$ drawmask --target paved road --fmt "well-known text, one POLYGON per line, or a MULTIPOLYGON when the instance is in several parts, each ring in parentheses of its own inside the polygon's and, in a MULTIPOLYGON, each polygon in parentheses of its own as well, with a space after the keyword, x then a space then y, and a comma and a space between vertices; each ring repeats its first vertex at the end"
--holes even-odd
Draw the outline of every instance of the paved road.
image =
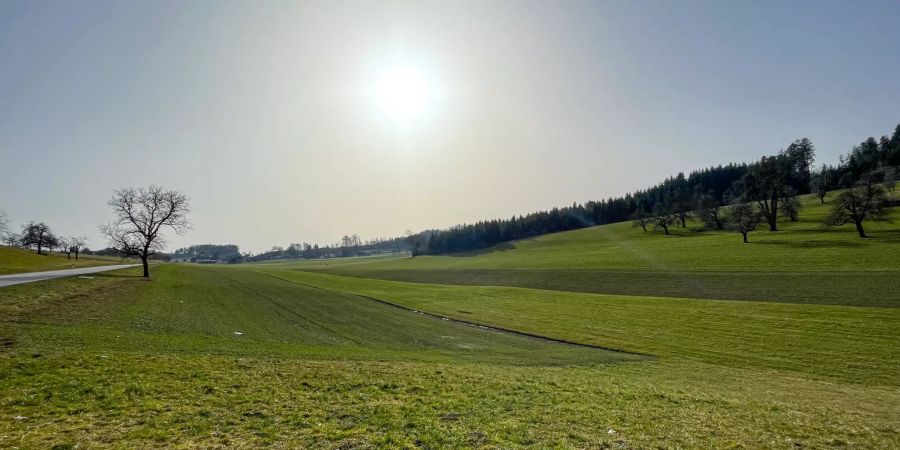
POLYGON ((131 264, 124 265, 112 265, 92 267, 40 272, 35 272, 6 275, 0 275, 0 287, 31 282, 46 280, 63 277, 91 274, 101 272, 126 268, 136 266, 131 264))

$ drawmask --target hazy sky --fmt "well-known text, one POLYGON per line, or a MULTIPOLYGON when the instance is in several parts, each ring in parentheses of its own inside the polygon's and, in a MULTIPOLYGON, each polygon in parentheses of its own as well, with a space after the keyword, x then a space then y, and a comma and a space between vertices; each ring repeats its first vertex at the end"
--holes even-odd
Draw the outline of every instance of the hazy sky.
POLYGON ((681 171, 774 153, 798 137, 810 137, 817 146, 818 162, 831 162, 867 136, 887 134, 900 122, 900 11, 899 1, 566 1, 380 2, 18 1, 0 0, 0 203, 17 227, 28 220, 45 221, 59 234, 90 234, 92 247, 103 247, 96 225, 111 219, 105 203, 114 188, 155 184, 183 190, 192 200, 194 230, 184 237, 169 236, 169 249, 192 243, 234 243, 253 251, 300 241, 330 243, 351 232, 368 238, 515 214, 623 194, 681 171), (428 88, 420 109, 401 120, 387 112, 376 91, 386 73, 411 69, 428 88))

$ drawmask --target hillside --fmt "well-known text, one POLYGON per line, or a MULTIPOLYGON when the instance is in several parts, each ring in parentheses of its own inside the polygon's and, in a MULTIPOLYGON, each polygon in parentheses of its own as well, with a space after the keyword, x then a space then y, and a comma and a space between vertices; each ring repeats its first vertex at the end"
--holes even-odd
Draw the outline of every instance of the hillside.
POLYGON ((257 447, 274 445, 311 448, 512 447, 599 448, 891 448, 900 443, 900 301, 896 287, 900 227, 895 223, 869 224, 871 239, 860 240, 851 228, 823 229, 819 223, 827 208, 805 197, 799 223, 784 222, 780 232, 756 231, 745 245, 736 233, 700 231, 696 222, 667 236, 621 223, 544 236, 470 254, 408 258, 374 257, 229 265, 161 264, 148 282, 134 269, 4 288, 0 308, 0 406, 9 413, 0 418, 0 447, 103 447, 123 443, 135 447, 257 447), (561 344, 535 336, 591 346, 561 344), (489 326, 531 335, 496 331, 489 326))
POLYGON ((438 256, 421 256, 413 258, 380 258, 302 262, 298 267, 347 275, 417 282, 531 287, 569 291, 618 294, 664 296, 882 306, 900 306, 900 292, 883 279, 900 277, 900 227, 896 222, 873 222, 865 224, 871 238, 859 239, 851 225, 827 229, 822 222, 836 193, 831 193, 823 206, 814 196, 803 196, 799 222, 781 221, 779 232, 769 232, 762 227, 750 234, 750 244, 742 243, 739 234, 726 231, 704 231, 696 221, 688 221, 688 228, 672 227, 672 235, 635 228, 629 223, 618 223, 547 235, 532 239, 511 242, 478 252, 438 256))
POLYGON ((30 272, 47 271, 83 267, 88 267, 115 264, 120 262, 121 258, 86 255, 80 255, 77 262, 73 256, 70 260, 63 254, 54 253, 39 255, 33 251, 24 249, 0 246, 0 275, 30 272))

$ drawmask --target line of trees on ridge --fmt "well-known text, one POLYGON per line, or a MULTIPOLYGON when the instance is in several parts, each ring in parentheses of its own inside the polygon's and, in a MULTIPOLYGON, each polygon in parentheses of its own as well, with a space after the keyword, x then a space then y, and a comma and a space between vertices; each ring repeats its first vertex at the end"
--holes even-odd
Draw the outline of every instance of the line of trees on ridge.
POLYGON ((792 221, 798 221, 800 206, 797 195, 815 193, 823 203, 828 191, 847 189, 837 201, 840 211, 833 212, 825 225, 855 222, 861 237, 865 236, 861 223, 865 218, 879 220, 887 217, 885 191, 892 196, 900 159, 900 124, 890 137, 884 136, 877 140, 871 137, 856 146, 835 165, 824 165, 814 170, 815 151, 813 143, 807 138, 798 139, 776 154, 764 157, 753 163, 733 163, 677 174, 652 187, 616 197, 501 219, 488 220, 454 226, 447 229, 424 231, 407 237, 413 255, 451 253, 478 250, 509 241, 551 233, 631 220, 645 231, 650 227, 668 234, 672 226, 686 227, 688 217, 695 216, 709 229, 730 229, 741 233, 746 243, 748 233, 764 223, 771 231, 777 231, 779 218, 785 217, 792 221))

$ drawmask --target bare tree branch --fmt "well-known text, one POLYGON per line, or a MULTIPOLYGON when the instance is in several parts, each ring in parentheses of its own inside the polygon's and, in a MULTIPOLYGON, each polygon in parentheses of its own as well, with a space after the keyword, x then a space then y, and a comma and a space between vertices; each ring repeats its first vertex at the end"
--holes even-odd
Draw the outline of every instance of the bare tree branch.
POLYGON ((165 227, 180 235, 191 229, 187 216, 190 212, 188 198, 181 192, 176 190, 166 191, 160 186, 152 185, 146 188, 127 188, 116 190, 108 203, 116 217, 114 221, 100 227, 101 233, 106 236, 111 246, 122 254, 141 257, 144 269, 144 277, 149 277, 148 257, 165 248, 165 239, 161 232, 165 227))

